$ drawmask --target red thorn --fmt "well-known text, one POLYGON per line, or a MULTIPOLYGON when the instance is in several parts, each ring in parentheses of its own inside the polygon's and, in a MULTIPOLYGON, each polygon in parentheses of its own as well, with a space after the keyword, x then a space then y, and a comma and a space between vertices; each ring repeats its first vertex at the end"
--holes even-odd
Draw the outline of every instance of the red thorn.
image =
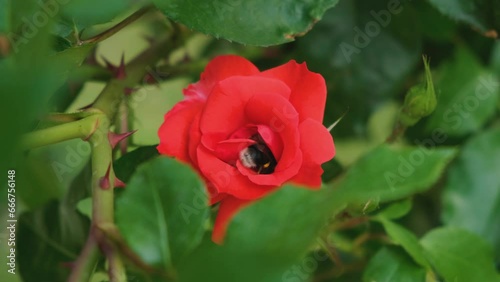
POLYGON ((138 130, 134 130, 132 131, 120 134, 117 134, 112 132, 108 132, 108 138, 112 148, 115 148, 118 143, 124 139, 128 137, 137 131, 138 130))
POLYGON ((134 88, 126 87, 124 89, 124 94, 127 96, 129 96, 138 90, 138 88, 134 88))
POLYGON ((115 185, 113 185, 117 188, 122 188, 126 187, 126 184, 122 181, 116 177, 115 178, 115 185))
POLYGON ((114 74, 113 75, 116 79, 121 80, 125 78, 126 77, 126 73, 125 69, 126 69, 124 61, 124 54, 122 54, 119 67, 114 65, 105 58, 103 56, 102 58, 104 61, 106 65, 106 69, 107 69, 114 74))
POLYGON ((149 72, 144 76, 143 81, 144 84, 150 84, 148 85, 155 84, 159 84, 159 82, 156 76, 149 72))
POLYGON ((119 67, 118 66, 117 70, 115 74, 115 77, 120 80, 124 79, 126 76, 126 70, 124 58, 124 53, 122 53, 122 55, 119 67))
POLYGON ((102 189, 106 190, 110 188, 110 181, 109 177, 111 166, 111 164, 109 164, 105 175, 100 179, 99 184, 102 189))
POLYGON ((112 72, 116 72, 115 71, 117 67, 115 66, 104 57, 101 58, 104 60, 104 61, 107 69, 112 72))

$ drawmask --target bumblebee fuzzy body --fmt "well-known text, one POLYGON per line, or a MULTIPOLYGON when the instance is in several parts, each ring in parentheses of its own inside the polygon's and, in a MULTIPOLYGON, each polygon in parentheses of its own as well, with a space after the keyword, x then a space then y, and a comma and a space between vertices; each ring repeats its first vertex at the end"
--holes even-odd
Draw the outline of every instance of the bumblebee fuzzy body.
POLYGON ((272 153, 269 148, 265 145, 261 144, 256 144, 248 147, 244 149, 240 152, 240 160, 243 165, 244 166, 251 169, 255 171, 259 174, 268 174, 273 173, 277 163, 272 153))

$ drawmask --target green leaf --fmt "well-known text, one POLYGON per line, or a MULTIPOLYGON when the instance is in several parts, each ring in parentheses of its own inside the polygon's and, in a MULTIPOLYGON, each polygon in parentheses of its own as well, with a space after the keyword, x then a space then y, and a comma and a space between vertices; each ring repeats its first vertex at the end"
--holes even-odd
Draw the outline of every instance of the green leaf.
MULTIPOLYGON (((109 0, 104 2, 97 0, 72 0, 63 5, 58 4, 58 1, 49 1, 52 5, 45 4, 47 13, 55 13, 60 10, 62 11, 61 16, 63 24, 69 28, 65 30, 72 30, 73 25, 76 25, 80 30, 94 25, 107 23, 110 22, 132 8, 148 2, 147 0, 109 0)), ((63 36, 68 34, 61 33, 63 36)))
POLYGON ((425 269, 416 265, 406 254, 399 249, 394 247, 384 247, 373 256, 367 266, 364 272, 363 279, 364 282, 371 282, 375 281, 380 282, 392 282, 396 281, 401 282, 420 282, 425 281, 426 273, 425 269))
POLYGON ((383 102, 400 91, 404 81, 412 71, 420 59, 421 53, 421 37, 416 23, 417 19, 413 4, 403 1, 372 0, 368 1, 359 0, 341 1, 335 8, 328 11, 323 18, 305 37, 298 40, 299 59, 307 62, 310 69, 321 73, 329 83, 330 88, 328 97, 325 124, 331 124, 337 119, 339 115, 349 109, 349 113, 336 128, 335 132, 357 133, 359 136, 366 128, 366 121, 373 110, 383 102))
POLYGON ((18 188, 16 192, 18 197, 29 209, 38 208, 45 204, 51 200, 58 199, 64 195, 62 183, 58 180, 52 165, 47 165, 47 157, 42 154, 35 154, 39 152, 34 152, 28 157, 23 159, 17 174, 18 188))
POLYGON ((430 150, 423 147, 396 148, 384 144, 367 154, 352 166, 336 190, 336 196, 347 202, 356 203, 364 206, 367 201, 383 202, 401 199, 428 189, 440 178, 444 169, 454 156, 456 151, 454 149, 444 148, 430 150))
POLYGON ((77 212, 75 207, 80 200, 88 196, 87 187, 91 174, 90 165, 87 170, 83 170, 73 182, 70 188, 60 201, 52 201, 40 208, 21 215, 18 222, 19 223, 16 240, 18 265, 21 276, 24 282, 54 281, 54 282, 65 281, 71 269, 64 264, 75 261, 88 235, 90 220, 77 212))
POLYGON ((437 272, 448 282, 460 282, 481 281, 496 282, 500 281, 500 276, 495 269, 492 251, 490 246, 478 236, 461 229, 446 227, 445 228, 435 229, 427 234, 421 239, 421 243, 425 250, 426 255, 437 272))
POLYGON ((41 117, 48 111, 50 98, 65 81, 70 70, 78 66, 88 51, 89 47, 76 48, 62 54, 55 54, 52 45, 54 37, 50 34, 51 22, 41 25, 34 26, 23 22, 32 20, 34 16, 44 12, 42 7, 34 1, 11 1, 10 13, 13 32, 8 35, 12 38, 11 54, 6 58, 0 61, 0 89, 9 95, 3 95, 2 106, 0 110, 5 118, 1 122, 1 127, 5 132, 9 132, 10 138, 6 138, 0 143, 1 154, 5 159, 5 164, 0 165, 3 169, 6 164, 12 167, 16 165, 15 159, 21 157, 18 150, 14 150, 19 143, 20 135, 33 129, 36 124, 34 120, 41 117), (24 23, 27 27, 17 29, 24 23))
POLYGON ((455 20, 463 22, 472 26, 473 28, 485 33, 491 30, 496 30, 497 34, 500 30, 500 21, 498 18, 500 11, 500 5, 497 1, 477 0, 429 0, 429 2, 435 6, 439 11, 455 20))
POLYGON ((479 62, 471 52, 463 47, 460 47, 454 55, 453 59, 439 69, 439 74, 440 78, 436 81, 435 85, 438 92, 438 103, 435 112, 429 117, 426 126, 428 132, 438 129, 445 134, 453 136, 460 136, 477 131, 491 118, 494 113, 499 94, 500 86, 494 76, 492 71, 485 69, 479 62))
POLYGON ((412 206, 412 198, 408 198, 401 201, 390 204, 389 206, 378 213, 377 212, 377 216, 386 218, 387 219, 396 219, 401 217, 407 214, 411 210, 412 206))
POLYGON ((439 12, 434 6, 427 1, 416 1, 415 5, 418 11, 418 21, 420 25, 420 29, 424 36, 432 40, 432 41, 443 42, 451 41, 457 32, 458 28, 457 24, 448 17, 439 12))
POLYGON ((310 0, 306 1, 290 0, 255 0, 251 1, 239 0, 219 0, 202 2, 194 0, 153 0, 154 4, 170 18, 198 31, 229 40, 245 44, 266 46, 279 44, 291 41, 311 29, 314 23, 318 21, 326 10, 336 5, 339 0, 310 0))
MULTIPOLYGON (((110 73, 106 70, 99 66, 81 65, 80 67, 72 69, 69 73, 68 78, 64 84, 52 95, 50 102, 50 112, 63 112, 67 111, 69 106, 75 101, 83 88, 86 82, 95 78, 96 77, 110 77, 110 73)), ((85 96, 84 94, 81 96, 85 96)))
POLYGON ((86 198, 79 201, 76 207, 79 212, 90 219, 92 218, 92 198, 90 197, 88 198, 86 198))
POLYGON ((498 176, 498 169, 500 166, 500 129, 492 129, 475 136, 466 143, 457 160, 450 168, 443 198, 443 202, 444 208, 442 214, 443 221, 448 225, 460 227, 467 229, 481 236, 493 245, 497 254, 500 254, 500 226, 497 221, 500 217, 500 179, 498 176))
POLYGON ((322 170, 323 168, 324 172, 322 175, 322 181, 325 183, 330 181, 341 174, 343 170, 342 166, 337 159, 333 159, 327 162, 322 165, 322 170))
MULTIPOLYGON (((294 272, 298 268, 303 271, 304 261, 308 259, 302 257, 314 242, 321 228, 325 226, 327 217, 339 211, 343 206, 333 204, 334 194, 334 189, 326 188, 318 191, 287 185, 274 193, 254 203, 240 211, 231 222, 223 246, 218 246, 211 242, 209 238, 191 255, 184 262, 179 269, 179 281, 230 281, 253 282, 297 281, 294 272)), ((314 253, 312 263, 329 260, 327 255, 314 253)), ((305 275, 311 275, 313 270, 305 271, 305 275)))
POLYGON ((155 145, 153 146, 148 146, 140 147, 131 152, 127 153, 115 162, 113 167, 116 175, 119 179, 127 183, 134 173, 139 165, 159 155, 155 145))
POLYGON ((66 281, 70 271, 70 267, 64 267, 64 264, 72 262, 76 259, 88 234, 88 220, 85 219, 74 210, 63 208, 63 205, 53 201, 41 209, 24 214, 19 218, 16 243, 17 251, 18 267, 23 281, 27 282, 50 281, 58 282, 66 281))
POLYGON ((205 231, 204 224, 208 216, 208 208, 207 197, 202 182, 189 167, 170 158, 159 157, 140 165, 116 201, 116 221, 121 233, 130 247, 148 264, 164 268, 168 271, 199 244, 205 231))
POLYGON ((7 34, 10 30, 10 1, 12 0, 0 0, 0 8, 1 6, 0 13, 0 36, 3 34, 7 34))
POLYGON ((423 267, 427 269, 431 268, 428 262, 425 257, 423 249, 415 235, 405 228, 383 217, 376 217, 375 219, 381 223, 388 234, 395 244, 399 245, 404 248, 409 255, 413 258, 416 263, 423 267))

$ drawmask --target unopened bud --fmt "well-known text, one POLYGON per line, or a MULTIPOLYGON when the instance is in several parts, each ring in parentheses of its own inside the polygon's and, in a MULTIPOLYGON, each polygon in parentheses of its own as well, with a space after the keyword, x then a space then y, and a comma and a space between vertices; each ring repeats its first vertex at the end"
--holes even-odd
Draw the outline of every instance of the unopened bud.
POLYGON ((409 90, 405 98, 404 104, 400 113, 400 123, 407 127, 412 126, 417 123, 421 119, 429 115, 436 109, 437 101, 428 60, 424 55, 423 59, 425 68, 425 82, 414 86, 409 90))

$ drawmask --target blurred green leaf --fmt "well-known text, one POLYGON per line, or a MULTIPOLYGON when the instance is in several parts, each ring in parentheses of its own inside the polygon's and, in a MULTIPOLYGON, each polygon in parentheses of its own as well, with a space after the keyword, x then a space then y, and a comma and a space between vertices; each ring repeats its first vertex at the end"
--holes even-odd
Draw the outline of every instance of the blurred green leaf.
POLYGON ((462 136, 466 134, 478 131, 494 114, 500 88, 499 84, 491 71, 483 67, 471 52, 464 47, 460 47, 449 62, 439 68, 439 74, 435 86, 438 92, 438 103, 435 112, 429 117, 426 126, 428 132, 438 129, 448 135, 455 136, 462 136))
POLYGON ((92 218, 92 198, 90 197, 88 198, 86 198, 79 201, 76 207, 78 211, 79 212, 90 219, 92 218))
POLYGON ((302 281, 297 279, 297 271, 302 277, 312 275, 314 270, 308 267, 312 262, 328 260, 328 256, 321 254, 314 254, 312 260, 302 257, 313 243, 321 228, 325 226, 327 217, 339 211, 343 206, 334 202, 334 189, 326 188, 318 191, 287 185, 264 199, 255 202, 238 213, 230 224, 223 246, 216 245, 207 237, 201 247, 189 256, 180 267, 179 272, 180 281, 232 281, 249 282, 302 281))
POLYGON ((498 176, 498 169, 500 166, 500 129, 496 129, 486 131, 470 139, 465 145, 457 160, 450 168, 443 198, 444 207, 442 213, 442 217, 445 224, 465 228, 481 236, 493 245, 498 257, 500 254, 500 226, 498 222, 500 215, 500 179, 498 176))
POLYGON ((22 215, 18 221, 19 225, 17 232, 17 255, 19 271, 24 282, 31 282, 50 281, 59 282, 66 281, 70 271, 69 266, 65 266, 65 264, 75 261, 87 236, 88 223, 82 220, 82 216, 71 210, 62 209, 62 205, 54 201, 40 209, 22 215))
POLYGON ((73 262, 77 257, 88 235, 90 220, 76 211, 76 206, 79 201, 88 196, 88 191, 84 184, 89 182, 91 173, 89 165, 86 169, 82 170, 62 199, 58 201, 52 201, 41 208, 22 215, 19 219, 16 242, 20 273, 24 282, 32 282, 49 281, 53 282, 66 281, 71 268, 66 264, 73 262))
POLYGON ((10 30, 10 1, 12 0, 0 0, 0 8, 1 6, 0 13, 0 35, 5 34, 7 34, 10 30))
POLYGON ((427 1, 416 1, 415 4, 419 15, 418 20, 423 35, 430 39, 434 41, 442 42, 446 42, 452 40, 457 31, 457 24, 446 16, 441 13, 432 5, 427 1))
POLYGON ((153 0, 156 6, 172 19, 180 22, 191 28, 214 36, 241 43, 253 45, 268 46, 293 41, 295 37, 300 36, 312 28, 313 24, 320 19, 326 10, 336 5, 339 0, 310 0, 306 1, 290 0, 255 0, 251 1, 239 0, 218 0, 203 2, 192 0, 153 0))
POLYGON ((338 161, 336 158, 333 159, 327 162, 322 165, 322 170, 323 168, 324 172, 322 175, 322 181, 325 183, 330 181, 341 174, 343 170, 342 166, 338 161))
POLYGON ((337 197, 341 198, 345 201, 359 204, 364 206, 367 201, 383 202, 401 199, 430 188, 441 176, 444 169, 454 156, 456 151, 450 148, 443 148, 431 150, 421 147, 417 147, 397 148, 384 144, 369 153, 362 158, 350 168, 336 190, 337 197))
POLYGON ((497 1, 479 0, 429 0, 429 2, 435 6, 439 11, 455 20, 461 21, 484 33, 493 30, 497 33, 500 32, 500 20, 497 18, 500 13, 500 5, 497 1))
POLYGON ((496 73, 497 77, 500 73, 500 42, 496 41, 494 45, 493 46, 492 53, 491 51, 490 63, 492 70, 496 73))
POLYGON ((110 73, 106 70, 100 67, 85 65, 79 66, 81 67, 71 69, 68 75, 68 78, 62 86, 52 96, 49 104, 51 108, 49 109, 53 112, 65 112, 78 96, 83 88, 86 82, 91 80, 97 77, 110 77, 110 73))
POLYGON ((161 267, 168 271, 199 244, 205 231, 204 224, 208 216, 208 208, 207 197, 202 182, 190 168, 170 158, 158 157, 140 166, 128 183, 126 189, 121 193, 116 201, 116 221, 121 233, 130 247, 147 263, 154 266, 161 267))
POLYGON ((109 0, 105 1, 93 0, 72 0, 60 5, 57 1, 49 1, 44 5, 47 13, 56 15, 60 10, 61 24, 67 28, 59 27, 59 35, 66 37, 71 30, 72 32, 74 24, 80 30, 99 24, 107 23, 129 11, 134 7, 139 7, 147 4, 150 0, 109 0))
POLYGON ((491 247, 479 237, 467 231, 455 228, 445 227, 446 228, 435 229, 427 234, 421 239, 421 243, 425 250, 426 255, 437 272, 444 278, 446 282, 460 282, 481 281, 496 282, 500 281, 500 276, 495 269, 491 247))
POLYGON ((2 129, 9 133, 10 138, 5 138, 0 145, 2 155, 5 159, 1 166, 2 168, 7 165, 11 167, 15 166, 15 158, 19 156, 17 150, 12 150, 16 147, 21 134, 31 130, 35 127, 35 119, 41 117, 48 111, 50 98, 65 81, 70 70, 80 64, 88 51, 89 47, 74 48, 60 54, 55 54, 53 48, 53 37, 49 32, 52 25, 49 19, 44 25, 35 25, 30 21, 38 14, 44 12, 42 7, 33 1, 26 1, 21 4, 14 0, 11 4, 11 18, 13 30, 9 35, 13 41, 10 56, 0 61, 0 88, 4 94, 2 102, 2 129))
POLYGON ((45 204, 49 201, 54 199, 58 199, 64 195, 61 181, 57 181, 57 178, 52 166, 47 166, 43 157, 37 157, 31 156, 28 158, 24 158, 21 166, 18 172, 18 184, 17 195, 29 209, 38 208, 45 204))
POLYGON ((425 281, 426 273, 425 269, 416 265, 406 254, 399 249, 394 247, 384 247, 374 255, 368 264, 364 272, 363 277, 363 282, 374 282, 372 281, 381 282, 420 282, 425 281))
POLYGON ((138 166, 147 161, 159 155, 155 145, 153 146, 148 146, 140 147, 131 152, 127 153, 116 161, 113 166, 115 173, 118 178, 126 183, 132 176, 135 172, 138 166))
POLYGON ((387 219, 396 219, 401 217, 407 214, 411 210, 412 206, 412 198, 408 198, 401 201, 390 204, 389 206, 378 213, 377 212, 377 216, 386 218, 387 219))
POLYGON ((412 232, 401 226, 381 216, 375 218, 383 225, 387 233, 394 243, 401 246, 414 260, 418 264, 423 267, 427 269, 431 268, 429 264, 424 255, 424 251, 417 238, 412 232))
POLYGON ((325 123, 330 124, 337 119, 339 115, 349 109, 349 113, 338 126, 335 132, 343 132, 363 134, 366 129, 366 121, 373 110, 384 101, 400 91, 404 81, 413 69, 420 58, 421 48, 421 39, 420 32, 415 24, 416 18, 415 9, 411 3, 399 1, 373 0, 369 1, 357 0, 342 0, 335 8, 328 11, 320 22, 303 38, 298 40, 299 59, 306 61, 309 67, 314 71, 320 72, 328 82, 329 90, 325 123))

